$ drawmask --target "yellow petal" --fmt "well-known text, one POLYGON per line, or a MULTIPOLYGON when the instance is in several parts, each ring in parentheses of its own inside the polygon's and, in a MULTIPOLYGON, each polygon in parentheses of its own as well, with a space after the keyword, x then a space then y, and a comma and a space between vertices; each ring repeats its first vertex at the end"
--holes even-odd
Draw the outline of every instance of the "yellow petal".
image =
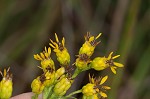
POLYGON ((63 36, 62 43, 62 44, 64 48, 65 40, 63 36))
POLYGON ((114 67, 112 66, 110 67, 112 72, 115 74, 116 74, 116 71, 114 67))
POLYGON ((107 97, 107 94, 101 91, 100 90, 100 95, 105 98, 107 97))
POLYGON ((34 58, 37 60, 42 60, 42 58, 37 54, 38 55, 34 55, 34 58))
POLYGON ((118 67, 123 67, 124 65, 120 63, 114 62, 114 65, 118 67))
POLYGON ((113 52, 111 52, 108 57, 108 60, 110 60, 112 56, 113 52))
POLYGON ((112 57, 112 59, 115 59, 121 56, 119 55, 115 55, 117 56, 112 57))
POLYGON ((49 56, 49 54, 48 53, 44 53, 45 57, 48 58, 49 56))
POLYGON ((60 52, 60 50, 56 49, 52 50, 57 53, 58 52, 60 52))
POLYGON ((54 44, 53 40, 50 39, 50 41, 53 45, 54 44))
POLYGON ((108 90, 112 88, 108 86, 102 86, 104 90, 105 89, 108 90))
POLYGON ((4 71, 4 75, 3 76, 5 77, 7 73, 5 68, 4 71))
POLYGON ((41 60, 43 60, 40 55, 37 54, 37 57, 41 60))
POLYGON ((95 84, 93 83, 95 82, 94 78, 91 78, 91 83, 95 84))
POLYGON ((94 40, 94 36, 92 36, 89 38, 89 42, 93 41, 94 40))
POLYGON ((56 49, 58 49, 58 44, 54 42, 55 43, 53 43, 56 49))
POLYGON ((55 32, 55 36, 56 42, 60 42, 59 41, 57 34, 55 32))
POLYGON ((48 47, 48 52, 49 56, 51 53, 51 49, 52 48, 48 47))
POLYGON ((98 39, 101 35, 103 33, 99 33, 98 36, 97 35, 95 39, 98 39))
POLYGON ((56 48, 53 44, 49 43, 49 45, 55 49, 56 48))
POLYGON ((45 45, 45 51, 47 54, 47 49, 45 45))
POLYGON ((115 69, 118 67, 114 66, 110 66, 115 69))
POLYGON ((44 58, 45 60, 45 57, 43 53, 40 53, 40 54, 43 60, 44 58))
POLYGON ((89 75, 89 79, 90 83, 94 84, 95 80, 93 77, 91 77, 90 73, 89 75))
POLYGON ((107 80, 108 76, 104 76, 106 77, 103 77, 100 83, 100 85, 101 85, 107 80))
POLYGON ((37 58, 37 55, 34 55, 34 57, 36 60, 40 60, 37 58))

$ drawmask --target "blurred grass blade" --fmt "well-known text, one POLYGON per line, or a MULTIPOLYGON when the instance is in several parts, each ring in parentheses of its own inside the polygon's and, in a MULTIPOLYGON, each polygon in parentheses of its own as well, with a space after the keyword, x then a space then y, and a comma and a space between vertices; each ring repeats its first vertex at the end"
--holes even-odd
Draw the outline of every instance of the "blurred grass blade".
MULTIPOLYGON (((119 52, 118 52, 121 56, 119 61, 125 65, 125 63, 127 59, 127 57, 131 48, 132 42, 133 42, 134 34, 133 36, 134 32, 134 28, 136 23, 136 18, 138 13, 140 2, 140 0, 132 0, 130 6, 128 10, 126 22, 123 30, 123 34, 121 40, 119 48, 119 52)), ((119 86, 120 86, 121 80, 123 74, 123 70, 121 70, 116 73, 118 74, 114 76, 113 81, 111 86, 112 90, 110 90, 110 92, 108 96, 108 99, 115 99, 117 98, 117 94, 119 86)))

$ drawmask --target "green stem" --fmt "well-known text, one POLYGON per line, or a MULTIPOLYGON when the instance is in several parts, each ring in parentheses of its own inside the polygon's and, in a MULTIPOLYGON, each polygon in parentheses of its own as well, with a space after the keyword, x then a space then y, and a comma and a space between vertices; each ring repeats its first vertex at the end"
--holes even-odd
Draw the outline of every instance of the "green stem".
POLYGON ((66 99, 72 97, 74 95, 82 92, 82 89, 75 91, 64 97, 66 97, 66 99))
POLYGON ((57 95, 54 93, 50 95, 52 96, 49 97, 49 99, 58 99, 58 95, 57 95))
POLYGON ((52 94, 52 90, 53 86, 48 86, 50 87, 45 87, 43 93, 43 99, 48 99, 48 97, 52 94))
POLYGON ((38 99, 38 95, 40 94, 34 94, 34 96, 32 96, 32 99, 38 99))
POLYGON ((76 69, 72 77, 73 79, 77 77, 81 72, 91 69, 91 66, 89 64, 88 67, 84 69, 82 69, 76 68, 76 69))
POLYGON ((79 74, 79 73, 83 72, 79 69, 77 67, 72 77, 73 79, 77 77, 79 74))

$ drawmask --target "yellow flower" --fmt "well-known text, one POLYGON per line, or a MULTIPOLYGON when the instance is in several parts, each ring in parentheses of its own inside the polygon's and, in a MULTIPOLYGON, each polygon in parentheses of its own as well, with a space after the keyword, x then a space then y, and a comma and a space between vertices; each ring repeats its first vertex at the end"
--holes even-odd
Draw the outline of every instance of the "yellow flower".
POLYGON ((95 84, 89 83, 87 84, 84 86, 83 85, 82 92, 85 96, 90 96, 95 94, 96 92, 95 88, 94 90, 95 84))
POLYGON ((113 73, 116 74, 116 68, 119 67, 123 67, 123 64, 116 62, 114 62, 114 59, 118 58, 120 55, 115 55, 117 56, 112 57, 113 52, 111 52, 108 57, 109 58, 103 57, 98 57, 94 59, 91 63, 91 67, 94 68, 94 69, 100 71, 98 70, 102 70, 108 67, 110 67, 113 73))
POLYGON ((89 96, 83 95, 82 99, 100 99, 97 94, 96 94, 89 96))
POLYGON ((52 85, 54 83, 55 79, 55 71, 47 71, 45 74, 45 81, 42 83, 44 83, 44 87, 45 85, 46 87, 52 85))
POLYGON ((101 43, 100 42, 96 42, 96 38, 97 40, 101 35, 101 33, 99 33, 99 35, 95 37, 90 35, 90 34, 88 31, 87 34, 85 37, 85 42, 82 46, 79 51, 79 54, 86 54, 90 57, 92 55, 97 44, 101 43))
POLYGON ((45 51, 44 51, 39 54, 34 55, 34 57, 36 60, 40 60, 41 62, 41 66, 44 71, 46 71, 47 68, 51 68, 55 70, 54 62, 53 61, 50 57, 51 52, 51 48, 49 46, 48 49, 45 47, 45 51))
POLYGON ((88 63, 89 65, 90 61, 89 57, 85 54, 81 54, 77 56, 79 57, 76 59, 75 66, 79 69, 83 69, 81 70, 88 68, 88 63))
POLYGON ((58 69, 55 74, 55 78, 56 80, 62 76, 65 72, 65 69, 66 68, 62 67, 58 69))
POLYGON ((59 42, 59 40, 56 33, 55 32, 55 36, 56 42, 55 42, 50 39, 51 43, 49 45, 54 48, 54 52, 56 53, 57 59, 61 65, 65 66, 69 64, 70 62, 70 56, 67 49, 66 50, 65 44, 65 40, 63 37, 62 42, 59 42))
POLYGON ((12 76, 12 75, 9 70, 11 69, 9 67, 6 72, 6 69, 4 69, 4 74, 1 72, 0 72, 3 77, 2 81, 0 83, 0 99, 9 99, 11 97, 13 89, 12 76))
POLYGON ((37 78, 33 80, 31 84, 32 92, 38 94, 40 94, 43 90, 45 86, 44 87, 44 82, 46 79, 45 75, 43 73, 42 75, 37 77, 37 78))
MULTIPOLYGON (((96 95, 95 97, 98 95, 96 94, 98 94, 104 98, 108 97, 107 96, 107 94, 102 91, 105 91, 109 89, 111 89, 111 88, 107 86, 103 86, 103 85, 107 79, 109 77, 107 76, 106 76, 102 78, 97 78, 99 79, 94 78, 89 75, 90 84, 89 82, 87 85, 83 86, 82 91, 82 92, 85 98, 86 95, 86 97, 90 97, 96 95)), ((97 99, 99 98, 89 98, 92 99, 97 99)))
POLYGON ((71 86, 72 82, 73 81, 67 78, 68 77, 63 77, 59 82, 58 81, 54 87, 54 93, 58 96, 63 96, 66 92, 71 86))

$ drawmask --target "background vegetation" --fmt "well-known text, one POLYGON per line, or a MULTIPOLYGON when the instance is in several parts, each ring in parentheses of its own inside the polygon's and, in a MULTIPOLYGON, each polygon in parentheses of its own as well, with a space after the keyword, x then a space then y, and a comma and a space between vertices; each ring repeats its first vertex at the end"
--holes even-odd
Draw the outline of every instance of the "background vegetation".
MULTIPOLYGON (((108 92, 109 99, 149 99, 150 95, 150 26, 150 0, 0 0, 0 69, 6 68, 10 66, 13 73, 14 90, 13 95, 31 91, 30 84, 35 77, 40 74, 41 70, 36 67, 40 64, 33 59, 33 54, 38 53, 44 49, 44 46, 48 46, 49 38, 54 39, 54 33, 56 32, 60 38, 64 36, 66 39, 66 45, 72 57, 71 61, 73 63, 75 59, 79 49, 84 41, 84 36, 87 32, 91 32, 91 34, 96 35, 100 32, 103 33, 101 37, 101 42, 96 49, 93 57, 98 56, 108 55, 110 51, 114 51, 116 55, 117 54, 122 55, 118 61, 122 62, 125 66, 124 69, 118 69, 117 75, 112 74, 109 69, 105 70, 102 72, 97 72, 93 70, 88 72, 92 72, 96 75, 103 75, 108 74, 110 78, 108 82, 112 89, 108 92)), ((81 88, 81 86, 88 82, 88 77, 86 71, 77 77, 77 78, 73 86, 69 91, 72 91, 81 88)), ((52 58, 57 62, 54 54, 52 54, 52 58)))

